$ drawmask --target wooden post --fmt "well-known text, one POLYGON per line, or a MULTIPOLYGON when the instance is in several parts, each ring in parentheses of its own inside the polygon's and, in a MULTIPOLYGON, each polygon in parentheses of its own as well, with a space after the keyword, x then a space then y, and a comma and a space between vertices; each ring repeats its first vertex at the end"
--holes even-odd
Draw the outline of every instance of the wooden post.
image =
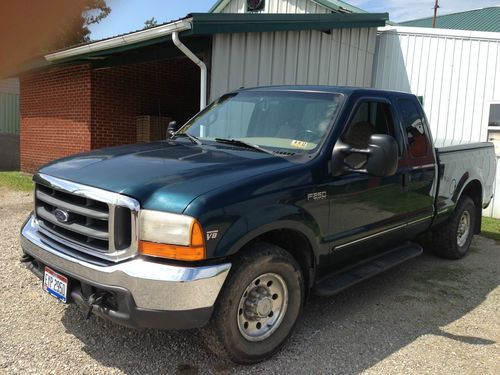
POLYGON ((436 23, 437 11, 439 7, 439 0, 435 0, 434 13, 432 24, 432 28, 434 28, 436 27, 436 23))

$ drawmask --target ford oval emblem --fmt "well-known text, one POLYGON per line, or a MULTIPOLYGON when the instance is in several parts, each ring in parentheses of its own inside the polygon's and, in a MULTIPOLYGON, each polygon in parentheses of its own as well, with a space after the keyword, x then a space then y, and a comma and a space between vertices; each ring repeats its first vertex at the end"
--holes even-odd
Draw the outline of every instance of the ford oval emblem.
POLYGON ((57 220, 62 223, 67 223, 69 220, 69 213, 61 209, 57 208, 56 208, 53 213, 57 220))

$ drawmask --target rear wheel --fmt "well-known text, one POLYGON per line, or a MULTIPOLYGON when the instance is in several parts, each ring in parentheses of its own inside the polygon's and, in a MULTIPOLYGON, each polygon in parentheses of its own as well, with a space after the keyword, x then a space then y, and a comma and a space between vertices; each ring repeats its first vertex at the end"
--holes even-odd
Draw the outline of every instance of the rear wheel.
POLYGON ((435 254, 443 258, 450 259, 459 259, 465 256, 471 244, 477 219, 476 214, 476 208, 472 199, 464 195, 459 201, 455 210, 452 216, 444 225, 433 231, 433 250, 435 254))
POLYGON ((230 274, 216 305, 212 321, 202 332, 207 344, 208 348, 220 356, 225 357, 237 363, 248 364, 259 362, 275 354, 284 344, 294 328, 302 308, 304 297, 304 286, 303 277, 299 266, 294 258, 282 248, 268 243, 256 243, 251 248, 245 249, 243 254, 234 263, 230 274))

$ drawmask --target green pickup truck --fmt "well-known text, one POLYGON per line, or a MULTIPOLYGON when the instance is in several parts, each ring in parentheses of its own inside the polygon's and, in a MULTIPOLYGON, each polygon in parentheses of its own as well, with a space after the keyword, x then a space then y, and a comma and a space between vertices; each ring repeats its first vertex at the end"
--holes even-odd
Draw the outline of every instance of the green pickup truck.
POLYGON ((415 96, 405 93, 368 89, 315 86, 282 86, 237 90, 221 97, 181 127, 170 126, 168 140, 99 150, 55 161, 41 168, 35 176, 34 210, 21 230, 22 262, 42 280, 43 290, 65 303, 77 303, 88 313, 134 328, 179 329, 200 328, 211 350, 238 363, 256 363, 278 352, 291 334, 310 293, 329 296, 423 253, 414 238, 425 232, 431 232, 433 249, 440 258, 461 259, 469 248, 473 235, 480 232, 481 210, 491 202, 496 164, 493 144, 481 143, 435 148, 423 109, 415 96))

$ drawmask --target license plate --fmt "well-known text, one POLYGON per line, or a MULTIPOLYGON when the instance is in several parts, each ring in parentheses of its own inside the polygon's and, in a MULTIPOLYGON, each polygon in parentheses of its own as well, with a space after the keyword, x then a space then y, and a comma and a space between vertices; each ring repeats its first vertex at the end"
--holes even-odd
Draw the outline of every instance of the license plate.
POLYGON ((64 303, 67 303, 67 299, 68 281, 67 277, 57 273, 48 267, 45 267, 43 283, 43 289, 51 295, 64 303))

